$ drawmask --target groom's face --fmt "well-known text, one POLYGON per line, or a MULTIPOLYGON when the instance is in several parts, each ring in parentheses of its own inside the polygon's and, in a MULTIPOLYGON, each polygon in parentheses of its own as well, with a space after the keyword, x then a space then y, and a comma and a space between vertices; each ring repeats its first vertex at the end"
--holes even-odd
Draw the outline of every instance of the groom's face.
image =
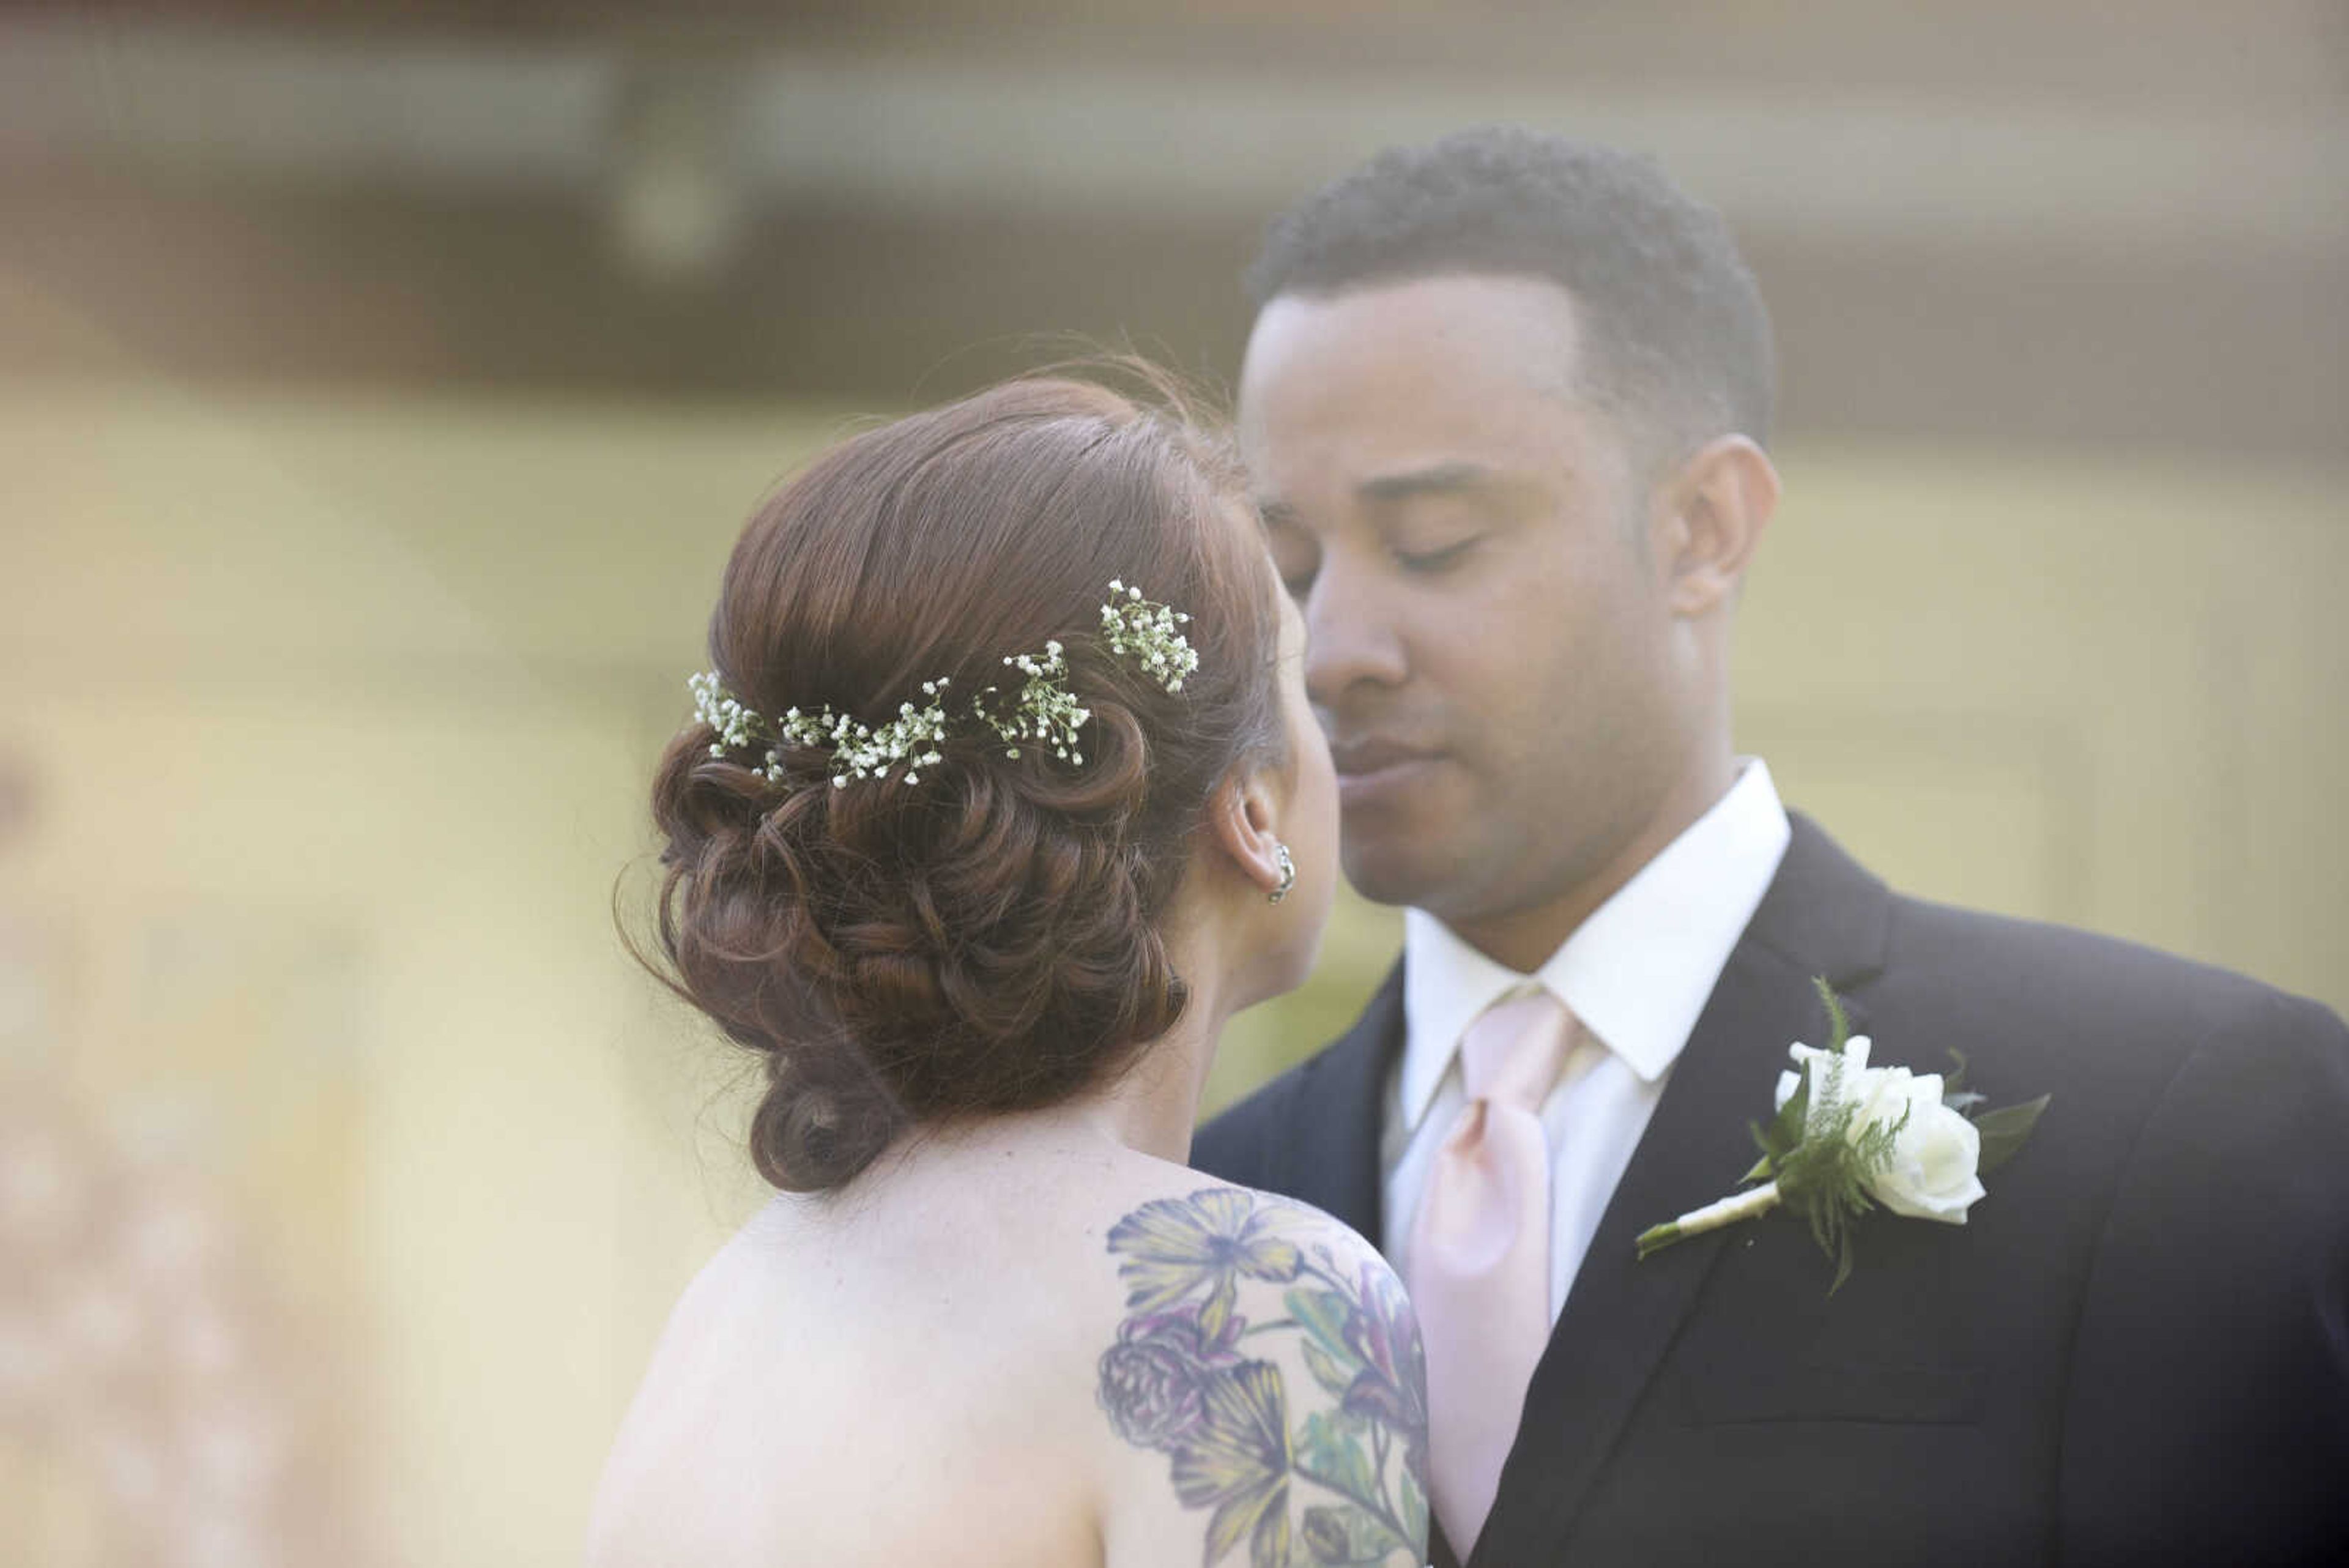
POLYGON ((1532 279, 1450 275, 1275 298, 1254 327, 1241 383, 1240 428, 1273 553, 1309 631, 1306 684, 1339 768, 1346 871, 1367 898, 1420 907, 1462 928, 1545 908, 1601 875, 1650 820, 1685 756, 1692 695, 1646 536, 1647 490, 1617 421, 1583 396, 1577 309, 1562 288, 1532 279))

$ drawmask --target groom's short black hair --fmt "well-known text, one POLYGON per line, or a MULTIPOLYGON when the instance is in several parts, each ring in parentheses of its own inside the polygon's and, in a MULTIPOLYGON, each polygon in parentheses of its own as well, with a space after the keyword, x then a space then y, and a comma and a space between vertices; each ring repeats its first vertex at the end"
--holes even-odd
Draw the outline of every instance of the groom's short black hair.
POLYGON ((1757 285, 1720 214, 1676 188, 1650 157, 1506 126, 1459 132, 1430 145, 1392 149, 1294 204, 1271 223, 1247 286, 1259 308, 1282 294, 1331 295, 1350 287, 1455 273, 1539 277, 1557 283, 1573 298, 1589 347, 1583 389, 1602 405, 1684 449, 1729 431, 1767 442, 1772 412, 1774 360, 1769 320, 1757 285))

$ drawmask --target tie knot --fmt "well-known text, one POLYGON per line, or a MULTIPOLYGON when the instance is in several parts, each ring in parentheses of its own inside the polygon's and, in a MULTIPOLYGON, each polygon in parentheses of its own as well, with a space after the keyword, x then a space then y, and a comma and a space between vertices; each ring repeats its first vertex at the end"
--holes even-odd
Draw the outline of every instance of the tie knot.
POLYGON ((1488 1099, 1537 1113, 1563 1065, 1573 1018, 1565 1004, 1544 988, 1490 1007, 1469 1027, 1461 1043, 1464 1087, 1469 1099, 1488 1099))

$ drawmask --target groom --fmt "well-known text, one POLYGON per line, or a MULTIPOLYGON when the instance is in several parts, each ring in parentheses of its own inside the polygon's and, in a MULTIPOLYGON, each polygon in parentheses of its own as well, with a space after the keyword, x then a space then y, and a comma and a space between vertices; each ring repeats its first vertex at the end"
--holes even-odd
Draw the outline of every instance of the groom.
POLYGON ((1403 960, 1350 1033, 1200 1131, 1194 1163, 1218 1177, 1307 1199, 1377 1240, 1413 1287, 1429 1353, 1436 1560, 1476 1564, 2298 1563, 2349 1552, 2349 1032, 2326 1010, 2240 978, 2085 934, 1935 907, 1896 895, 1778 799, 1765 764, 1733 753, 1727 659, 1734 606, 1779 494, 1768 456, 1772 348, 1762 300, 1723 223, 1643 161, 1602 148, 1490 130, 1388 154, 1299 203, 1274 225, 1252 279, 1259 306, 1240 387, 1240 424, 1274 553, 1311 630, 1307 679, 1341 774, 1345 870, 1366 897, 1407 908, 1403 960), (1791 1043, 1826 1037, 1816 976, 1842 994, 1878 1064, 1943 1072, 1960 1050, 1992 1105, 2053 1096, 2030 1139, 1969 1210, 1965 1168, 1910 1173, 1942 1221, 1875 1210, 1857 1221, 1847 1283, 1788 1213, 1710 1232, 1638 1262, 1638 1233, 1734 1189, 1791 1043))

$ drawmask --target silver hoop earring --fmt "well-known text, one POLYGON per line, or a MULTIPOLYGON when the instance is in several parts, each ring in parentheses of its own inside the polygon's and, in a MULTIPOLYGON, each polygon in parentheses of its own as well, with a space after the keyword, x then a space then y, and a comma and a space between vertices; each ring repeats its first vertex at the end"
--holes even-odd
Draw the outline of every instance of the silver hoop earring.
POLYGON ((1276 856, 1280 873, 1280 881, 1268 894, 1268 902, 1277 905, 1284 899, 1294 887, 1297 877, 1297 869, 1290 851, 1285 842, 1276 842, 1276 856))

